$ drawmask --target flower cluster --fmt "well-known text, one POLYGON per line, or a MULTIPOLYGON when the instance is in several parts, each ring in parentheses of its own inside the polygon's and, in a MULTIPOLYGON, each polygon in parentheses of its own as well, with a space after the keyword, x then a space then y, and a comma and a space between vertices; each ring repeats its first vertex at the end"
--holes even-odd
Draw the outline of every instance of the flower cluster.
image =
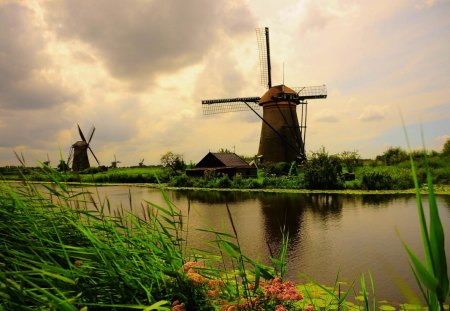
MULTIPOLYGON (((196 286, 201 290, 206 290, 209 298, 213 300, 218 298, 221 294, 221 290, 224 285, 223 281, 219 280, 213 280, 205 277, 200 274, 199 270, 206 268, 197 262, 186 262, 182 268, 182 272, 185 273, 188 279, 192 284, 196 286)), ((179 302, 180 301, 175 301, 172 305, 171 311, 184 311, 184 304, 179 302)))
POLYGON ((285 301, 295 301, 300 300, 303 298, 296 288, 294 283, 290 281, 287 281, 283 283, 280 277, 275 278, 266 282, 261 282, 260 286, 264 289, 265 297, 272 300, 285 301))
MULTIPOLYGON (((238 302, 232 305, 223 306, 221 310, 224 311, 245 310, 249 309, 260 310, 266 310, 285 311, 292 310, 294 306, 294 302, 301 300, 303 297, 295 287, 294 283, 290 281, 283 282, 281 278, 278 277, 264 282, 260 282, 255 297, 248 299, 241 298, 238 302)), ((255 285, 252 284, 248 287, 252 290, 255 290, 255 285)), ((307 311, 314 311, 309 305, 307 311)))

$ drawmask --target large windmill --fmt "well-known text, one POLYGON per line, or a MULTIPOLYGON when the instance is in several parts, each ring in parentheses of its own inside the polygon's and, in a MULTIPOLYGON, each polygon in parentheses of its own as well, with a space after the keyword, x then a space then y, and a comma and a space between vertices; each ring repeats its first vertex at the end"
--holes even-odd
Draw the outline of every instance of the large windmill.
POLYGON ((261 82, 268 90, 260 97, 232 98, 223 99, 205 100, 202 101, 203 113, 207 115, 226 112, 251 110, 262 120, 262 124, 258 155, 264 162, 288 162, 297 161, 301 162, 306 159, 305 150, 306 127, 307 113, 307 100, 312 99, 327 98, 327 91, 325 85, 317 86, 289 88, 283 84, 272 87, 269 36, 269 30, 266 26, 265 28, 256 29, 261 73, 261 82), (301 106, 300 124, 297 114, 297 106, 301 106), (262 107, 263 111, 262 117, 257 111, 262 107))
POLYGON ((79 125, 77 123, 79 133, 82 140, 75 143, 71 146, 71 151, 67 163, 68 165, 73 155, 72 168, 73 171, 81 171, 91 167, 90 166, 87 150, 89 150, 95 159, 98 164, 100 165, 98 160, 90 146, 91 141, 95 131, 95 127, 92 127, 88 136, 89 138, 87 141, 79 125))

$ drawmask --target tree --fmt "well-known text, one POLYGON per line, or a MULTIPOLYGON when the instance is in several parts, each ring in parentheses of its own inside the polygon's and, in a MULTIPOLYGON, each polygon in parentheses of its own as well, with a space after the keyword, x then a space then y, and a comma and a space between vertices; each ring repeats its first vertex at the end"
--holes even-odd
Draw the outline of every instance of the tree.
POLYGON ((356 151, 345 151, 340 154, 339 153, 339 157, 344 165, 345 165, 349 173, 353 173, 356 167, 361 166, 361 158, 358 152, 356 151))
POLYGON ((390 166, 391 165, 395 165, 407 160, 408 160, 408 154, 403 150, 399 147, 391 147, 382 154, 384 155, 378 155, 375 159, 383 161, 386 165, 390 166))
POLYGON ((182 171, 184 170, 186 166, 184 161, 182 155, 178 154, 174 154, 173 152, 169 151, 167 153, 162 156, 160 160, 163 167, 169 167, 176 172, 177 171, 182 171))
POLYGON ((448 138, 443 147, 442 151, 442 155, 445 156, 450 156, 450 138, 448 138))
POLYGON ((306 163, 304 170, 304 176, 305 184, 308 189, 338 189, 343 188, 344 184, 341 177, 342 169, 341 161, 339 157, 335 155, 329 155, 323 146, 319 151, 313 153, 306 163))

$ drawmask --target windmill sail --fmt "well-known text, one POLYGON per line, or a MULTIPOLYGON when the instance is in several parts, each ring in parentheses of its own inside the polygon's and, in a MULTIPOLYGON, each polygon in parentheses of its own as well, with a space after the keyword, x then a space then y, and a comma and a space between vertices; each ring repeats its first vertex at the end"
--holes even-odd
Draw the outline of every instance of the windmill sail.
POLYGON ((272 88, 271 73, 270 53, 269 36, 269 29, 266 27, 262 28, 256 28, 256 35, 257 39, 259 54, 259 58, 261 77, 261 84, 267 88, 272 88))
POLYGON ((326 85, 321 85, 319 86, 298 87, 293 87, 292 89, 296 91, 298 95, 300 100, 315 99, 327 98, 327 90, 326 85))
POLYGON ((249 97, 245 98, 236 98, 222 99, 202 100, 203 115, 209 115, 230 112, 247 111, 254 110, 258 110, 261 108, 258 104, 260 97, 249 97))

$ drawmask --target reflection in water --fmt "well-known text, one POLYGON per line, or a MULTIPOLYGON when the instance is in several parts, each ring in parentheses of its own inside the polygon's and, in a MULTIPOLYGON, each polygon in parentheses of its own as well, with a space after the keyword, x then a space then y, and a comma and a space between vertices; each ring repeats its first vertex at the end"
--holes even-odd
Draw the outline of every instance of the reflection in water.
POLYGON ((403 199, 404 202, 407 202, 411 197, 411 195, 399 194, 388 194, 384 195, 374 194, 364 194, 366 195, 362 195, 362 202, 364 205, 377 206, 385 205, 386 208, 389 203, 391 203, 395 200, 399 200, 403 199))
POLYGON ((229 191, 218 191, 208 190, 204 191, 198 190, 180 190, 175 192, 175 197, 178 199, 186 198, 191 201, 212 204, 218 204, 233 203, 247 200, 256 198, 259 194, 255 192, 229 191))
POLYGON ((445 202, 446 206, 450 213, 450 195, 446 196, 443 196, 443 201, 445 202))
MULTIPOLYGON (((395 282, 408 283, 412 288, 416 288, 414 278, 408 265, 408 259, 396 233, 396 229, 415 252, 422 254, 422 249, 415 195, 354 195, 318 194, 212 191, 165 191, 170 200, 187 216, 190 205, 190 215, 185 219, 189 226, 189 245, 202 248, 202 242, 215 238, 193 229, 198 228, 211 228, 232 233, 225 204, 229 206, 238 234, 243 253, 254 259, 269 263, 269 244, 275 256, 279 255, 282 238, 281 228, 285 227, 290 237, 287 256, 288 268, 287 277, 298 282, 302 281, 300 271, 323 283, 330 285, 334 282, 339 270, 341 279, 350 283, 359 279, 361 273, 371 272, 374 277, 377 294, 380 300, 385 299, 396 302, 405 301, 395 282)), ((100 196, 108 196, 112 208, 129 206, 129 190, 133 200, 132 204, 137 212, 143 200, 164 206, 164 200, 159 190, 140 187, 120 187, 99 187, 100 196)), ((444 228, 448 235, 450 229, 450 195, 438 195, 437 200, 444 228)), ((424 207, 428 206, 427 197, 423 195, 424 207)), ((446 252, 450 254, 450 243, 446 243, 446 252)))
POLYGON ((296 195, 280 193, 270 193, 259 198, 264 224, 264 237, 269 246, 272 251, 273 256, 279 256, 282 242, 283 230, 289 235, 290 242, 288 246, 288 252, 298 246, 301 227, 302 216, 305 208, 305 201, 303 195, 296 195))

